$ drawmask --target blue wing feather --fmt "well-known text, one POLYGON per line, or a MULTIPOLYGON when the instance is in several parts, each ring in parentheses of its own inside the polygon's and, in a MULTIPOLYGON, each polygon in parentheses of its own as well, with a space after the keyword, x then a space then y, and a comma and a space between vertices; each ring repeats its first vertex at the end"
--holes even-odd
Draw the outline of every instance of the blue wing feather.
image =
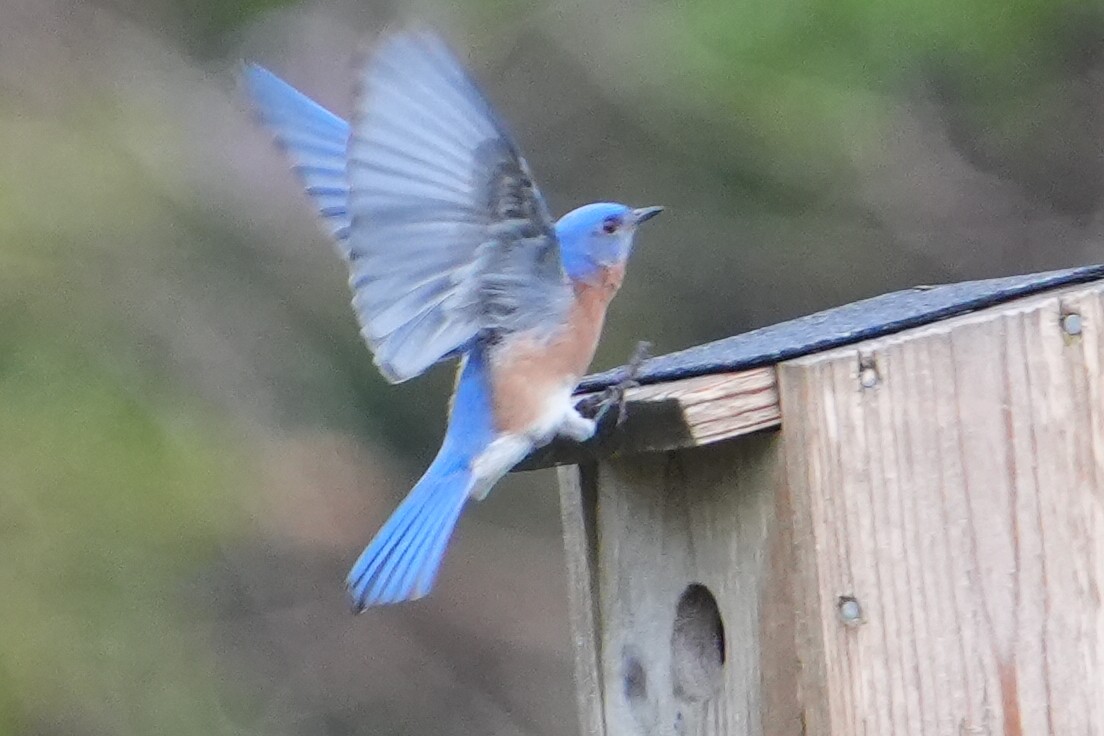
POLYGON ((349 125, 260 66, 247 65, 244 78, 261 117, 285 148, 319 213, 349 263, 353 303, 364 336, 384 377, 397 383, 418 375, 437 362, 468 350, 478 338, 528 329, 566 310, 571 294, 561 262, 559 246, 548 210, 523 158, 473 81, 439 37, 424 33, 403 33, 386 37, 363 72, 354 126, 349 125))
POLYGON ((349 189, 346 173, 347 144, 350 131, 348 124, 259 65, 247 64, 244 70, 244 76, 250 96, 262 121, 274 134, 278 143, 284 148, 292 161, 293 167, 322 218, 327 230, 344 251, 351 221, 348 208, 349 189))
POLYGON ((405 33, 386 37, 364 70, 349 149, 350 208, 354 220, 349 244, 353 259, 354 305, 381 372, 392 381, 402 381, 424 372, 432 364, 466 348, 482 334, 521 329, 538 320, 553 318, 569 298, 550 215, 516 148, 473 81, 441 40, 426 33, 405 33), (510 268, 509 288, 503 290, 500 268, 510 268), (488 257, 507 250, 510 257, 488 257))

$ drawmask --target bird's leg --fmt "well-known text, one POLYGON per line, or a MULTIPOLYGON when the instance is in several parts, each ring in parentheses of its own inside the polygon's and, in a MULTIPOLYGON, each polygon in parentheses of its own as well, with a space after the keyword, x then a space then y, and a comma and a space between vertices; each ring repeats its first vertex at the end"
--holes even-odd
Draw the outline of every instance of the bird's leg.
POLYGON ((627 417, 627 408, 625 398, 625 392, 629 389, 640 385, 636 379, 642 365, 650 355, 651 343, 644 341, 639 341, 624 368, 622 377, 617 383, 606 388, 599 393, 580 403, 579 408, 589 412, 594 411, 593 420, 597 425, 613 407, 617 408, 617 417, 616 426, 622 425, 627 417))

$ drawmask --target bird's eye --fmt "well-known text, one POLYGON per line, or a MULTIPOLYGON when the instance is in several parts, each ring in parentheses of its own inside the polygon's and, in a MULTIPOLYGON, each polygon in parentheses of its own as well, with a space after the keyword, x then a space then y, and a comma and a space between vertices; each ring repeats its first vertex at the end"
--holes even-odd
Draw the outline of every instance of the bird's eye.
POLYGON ((619 228, 621 223, 618 217, 608 217, 603 221, 602 228, 603 232, 607 234, 614 234, 619 228))

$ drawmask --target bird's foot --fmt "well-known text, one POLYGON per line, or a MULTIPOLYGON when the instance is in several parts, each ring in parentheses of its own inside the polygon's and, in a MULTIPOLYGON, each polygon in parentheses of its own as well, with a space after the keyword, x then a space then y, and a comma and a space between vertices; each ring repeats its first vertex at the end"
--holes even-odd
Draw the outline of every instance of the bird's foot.
POLYGON ((600 424, 610 410, 616 407, 617 411, 616 426, 621 426, 627 418, 627 404, 625 396, 627 390, 641 385, 636 380, 642 365, 650 356, 652 345, 646 341, 639 341, 624 368, 621 379, 616 383, 595 394, 584 399, 577 408, 585 414, 591 416, 596 424, 600 424))

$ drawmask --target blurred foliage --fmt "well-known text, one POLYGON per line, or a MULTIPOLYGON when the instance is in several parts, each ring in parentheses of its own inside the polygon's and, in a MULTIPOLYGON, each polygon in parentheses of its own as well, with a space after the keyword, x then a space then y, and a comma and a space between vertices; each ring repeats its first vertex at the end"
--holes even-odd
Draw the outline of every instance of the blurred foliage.
POLYGON ((185 734, 238 732, 222 721, 222 699, 231 700, 181 584, 210 562, 220 540, 236 525, 240 512, 224 491, 248 482, 208 417, 178 398, 170 411, 155 408, 101 364, 103 358, 50 338, 51 328, 35 323, 31 314, 5 302, 5 347, 0 373, 0 444, 4 449, 0 478, 4 493, 0 506, 0 586, 5 592, 0 611, 0 671, 4 671, 0 733, 26 734, 58 720, 79 732, 185 734), (24 325, 11 330, 11 320, 24 325))
POLYGON ((210 629, 186 591, 242 524, 242 506, 254 485, 240 440, 208 404, 135 360, 136 351, 112 349, 134 341, 133 325, 123 321, 99 288, 115 274, 115 287, 127 290, 120 263, 143 259, 168 213, 133 161, 110 143, 111 116, 96 106, 82 108, 78 118, 45 119, 11 112, 0 116, 0 132, 15 141, 0 166, 0 326, 0 590, 0 734, 45 732, 194 734, 243 732, 226 717, 226 708, 246 696, 229 686, 210 647, 210 629))
POLYGON ((668 52, 641 57, 664 86, 658 95, 678 110, 692 109, 715 126, 706 149, 723 160, 741 152, 753 157, 742 164, 749 174, 741 180, 752 188, 771 186, 770 172, 782 171, 787 186, 809 189, 838 186, 840 174, 849 174, 848 151, 879 135, 904 90, 924 82, 952 84, 976 124, 1002 126, 1011 146, 1024 145, 1046 122, 1046 86, 1069 72, 1071 57, 1083 52, 1081 41, 1092 41, 1083 28, 1101 28, 1101 7, 1083 0, 984 0, 976 2, 909 0, 792 0, 785 2, 695 0, 677 3, 656 3, 633 19, 644 47, 662 47, 668 52), (724 143, 734 140, 744 141, 737 148, 724 143))
POLYGON ((219 56, 231 51, 234 38, 253 20, 266 11, 292 5, 295 0, 177 0, 166 4, 166 14, 177 22, 181 30, 180 39, 197 56, 204 58, 219 56))

